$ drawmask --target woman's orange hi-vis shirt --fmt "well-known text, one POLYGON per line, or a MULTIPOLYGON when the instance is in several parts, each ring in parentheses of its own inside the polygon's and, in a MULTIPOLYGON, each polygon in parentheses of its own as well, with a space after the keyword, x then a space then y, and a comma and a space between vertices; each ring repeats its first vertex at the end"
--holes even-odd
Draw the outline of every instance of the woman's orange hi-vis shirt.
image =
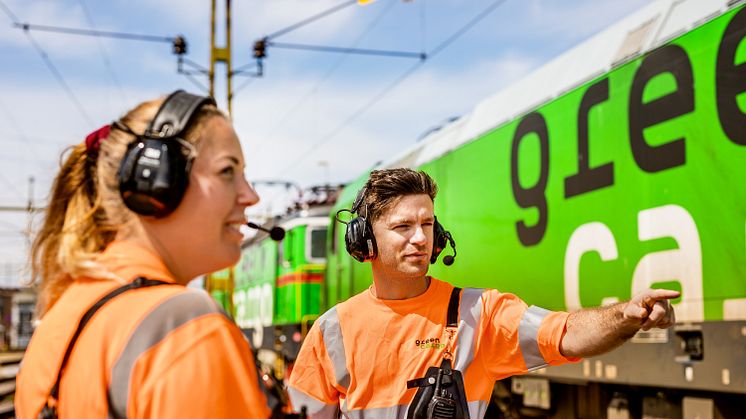
MULTIPOLYGON (((315 322, 303 345, 291 375, 289 390, 294 408, 299 411, 304 405, 312 418, 336 418, 339 411, 344 417, 404 418, 417 389, 407 389, 406 381, 424 376, 428 367, 440 365, 448 340, 445 326, 449 299, 453 285, 432 278, 428 291, 414 298, 403 300, 381 300, 373 296, 370 290, 357 295, 329 310, 315 322)), ((561 355, 559 348, 569 313, 548 311, 534 306, 529 307, 515 295, 484 289, 465 288, 461 293, 458 330, 455 337, 454 368, 462 371, 471 419, 483 418, 496 380, 543 367, 578 361, 561 355)))
MULTIPOLYGON (((267 418, 270 413, 260 386, 250 348, 242 333, 205 292, 176 285, 164 285, 128 291, 109 301, 92 318, 82 332, 73 350, 61 380, 58 408, 60 418, 137 418, 236 417, 267 418)), ((16 415, 20 418, 37 418, 55 382, 65 350, 84 312, 101 297, 122 284, 112 281, 79 279, 75 281, 46 314, 35 331, 21 365, 15 398, 16 415)), ((113 242, 103 253, 101 263, 126 282, 141 276, 169 282, 175 282, 159 258, 145 249, 126 242, 113 242)))

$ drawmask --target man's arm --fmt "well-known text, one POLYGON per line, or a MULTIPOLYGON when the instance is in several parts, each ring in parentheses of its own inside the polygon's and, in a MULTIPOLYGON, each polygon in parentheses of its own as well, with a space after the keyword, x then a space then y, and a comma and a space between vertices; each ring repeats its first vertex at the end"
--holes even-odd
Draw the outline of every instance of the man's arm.
POLYGON ((677 297, 681 294, 676 291, 657 289, 648 289, 633 297, 630 301, 616 304, 610 306, 581 310, 571 313, 566 324, 567 329, 560 344, 560 352, 567 357, 586 357, 598 355, 609 351, 619 346, 634 335, 639 329, 648 330, 653 327, 664 328, 669 327, 675 323, 675 316, 673 308, 668 300, 677 297))

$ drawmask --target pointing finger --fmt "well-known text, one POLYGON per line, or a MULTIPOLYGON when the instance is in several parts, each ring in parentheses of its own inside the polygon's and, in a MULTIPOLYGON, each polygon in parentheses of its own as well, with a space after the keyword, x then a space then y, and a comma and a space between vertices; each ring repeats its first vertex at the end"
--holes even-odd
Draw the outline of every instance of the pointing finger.
POLYGON ((681 294, 679 291, 662 289, 654 289, 650 290, 649 297, 655 300, 671 299, 678 298, 681 294))

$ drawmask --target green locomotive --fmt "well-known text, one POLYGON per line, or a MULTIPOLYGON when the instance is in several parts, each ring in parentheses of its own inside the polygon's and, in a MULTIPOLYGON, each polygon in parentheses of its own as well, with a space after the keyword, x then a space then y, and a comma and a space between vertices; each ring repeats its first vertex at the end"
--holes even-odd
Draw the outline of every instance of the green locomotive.
MULTIPOLYGON (((459 254, 454 266, 434 265, 430 273, 462 287, 487 287, 517 294, 529 303, 555 310, 571 310, 622 301, 647 286, 681 290, 683 296, 674 301, 679 325, 671 329, 640 332, 631 342, 607 355, 571 365, 546 369, 499 384, 495 394, 504 414, 536 415, 550 417, 678 417, 702 411, 702 417, 741 415, 746 391, 746 60, 746 8, 736 2, 658 1, 558 58, 511 87, 478 105, 474 112, 440 129, 397 157, 377 167, 419 167, 433 176, 440 186, 434 209, 441 223, 454 234, 459 254)), ((354 261, 344 250, 344 225, 334 224, 334 211, 350 207, 367 173, 345 188, 332 212, 325 294, 327 308, 367 288, 371 282, 370 266, 354 261)))
POLYGON ((206 287, 213 297, 229 312, 250 340, 262 365, 273 371, 276 377, 281 379, 285 373, 285 362, 294 360, 309 326, 322 311, 321 297, 326 265, 326 244, 329 212, 341 188, 325 186, 308 189, 304 199, 275 220, 275 224, 285 230, 285 237, 279 242, 273 240, 268 233, 260 231, 243 244, 241 258, 235 267, 209 275, 206 287))
MULTIPOLYGON (((674 302, 679 323, 672 330, 641 332, 630 342, 612 353, 576 364, 542 370, 498 384, 495 390, 496 411, 507 417, 739 417, 746 394, 746 86, 746 9, 740 1, 659 0, 560 56, 517 83, 479 104, 472 112, 446 125, 379 167, 411 167, 425 169, 440 185, 435 207, 439 221, 454 234, 459 254, 454 266, 434 265, 430 274, 463 287, 487 287, 517 294, 529 303, 555 310, 571 310, 622 301, 646 286, 681 290, 683 296, 674 302)), ((309 323, 320 313, 368 287, 372 282, 370 267, 352 259, 344 249, 344 225, 334 222, 335 211, 350 207, 368 172, 343 189, 334 207, 321 205, 311 214, 282 221, 289 235, 279 246, 260 234, 245 244, 241 262, 227 278, 227 291, 212 288, 215 296, 233 303, 236 320, 251 338, 262 364, 272 366, 280 379, 286 372, 286 361, 293 361, 309 323)))

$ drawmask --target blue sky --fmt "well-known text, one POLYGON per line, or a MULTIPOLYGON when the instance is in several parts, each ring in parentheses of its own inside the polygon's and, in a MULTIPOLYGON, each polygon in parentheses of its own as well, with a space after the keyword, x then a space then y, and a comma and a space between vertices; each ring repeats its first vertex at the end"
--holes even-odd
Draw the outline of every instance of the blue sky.
MULTIPOLYGON (((451 117, 468 113, 478 102, 613 23, 648 4, 649 0, 507 0, 472 28, 419 67, 362 113, 357 113, 416 63, 413 59, 359 56, 269 48, 262 79, 234 78, 234 88, 247 83, 234 97, 232 117, 246 154, 248 179, 284 179, 306 186, 317 183, 350 181, 378 161, 386 159, 413 143, 424 132, 451 117)), ((32 31, 29 36, 13 26, 13 19, 0 9, 0 189, 0 206, 25 205, 28 199, 28 177, 35 177, 34 202, 43 206, 64 147, 81 142, 87 133, 126 112, 139 102, 182 88, 195 92, 199 89, 176 70, 176 60, 168 44, 85 37, 32 31), (36 50, 31 40, 44 50, 72 93, 68 94, 36 50)), ((353 6, 275 39, 279 42, 419 52, 431 52, 489 6, 494 0, 380 0, 365 6, 353 6)), ((210 1, 204 0, 0 0, 18 21, 36 24, 166 36, 184 35, 189 43, 188 59, 207 67, 209 58, 210 1)), ((249 0, 233 2, 233 67, 249 63, 253 41, 334 6, 344 0, 249 0)), ((13 280, 26 257, 28 215, 0 211, 0 286, 13 280)), ((254 212, 277 211, 285 192, 259 187, 264 202, 254 212)), ((225 68, 217 66, 216 97, 225 107, 225 68)))

